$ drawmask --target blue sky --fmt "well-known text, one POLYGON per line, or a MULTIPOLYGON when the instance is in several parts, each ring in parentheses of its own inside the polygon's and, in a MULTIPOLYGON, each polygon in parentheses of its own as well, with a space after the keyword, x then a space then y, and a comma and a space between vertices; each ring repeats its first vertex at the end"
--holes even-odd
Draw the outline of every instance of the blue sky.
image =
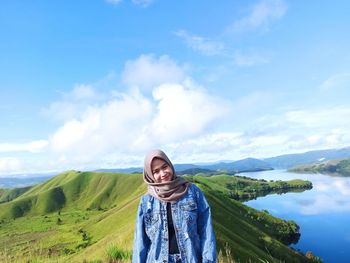
POLYGON ((12 1, 1 1, 0 16, 0 115, 1 119, 0 146, 0 175, 54 171, 73 169, 87 170, 91 169, 140 165, 146 152, 154 147, 164 149, 174 162, 201 162, 223 160, 235 160, 247 157, 260 158, 312 150, 350 146, 350 42, 349 17, 350 3, 346 1, 293 1, 281 0, 227 1, 104 0, 88 1, 12 1))

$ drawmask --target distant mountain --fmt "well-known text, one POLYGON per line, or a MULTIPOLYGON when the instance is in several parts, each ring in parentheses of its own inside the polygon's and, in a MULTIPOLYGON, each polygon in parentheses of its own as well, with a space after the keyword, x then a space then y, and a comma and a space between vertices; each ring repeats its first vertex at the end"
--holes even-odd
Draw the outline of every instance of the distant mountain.
POLYGON ((199 166, 202 168, 218 171, 233 171, 238 173, 241 172, 256 171, 271 170, 273 169, 270 164, 264 161, 258 159, 252 158, 247 158, 241 160, 230 162, 221 162, 216 164, 199 166))
POLYGON ((107 169, 109 168, 103 169, 99 169, 93 171, 95 172, 110 172, 127 173, 142 173, 143 169, 144 168, 138 167, 132 167, 128 168, 113 168, 107 169))
POLYGON ((202 167, 200 165, 190 164, 174 164, 174 167, 177 172, 186 170, 191 169, 198 168, 202 167))
MULTIPOLYGON (((99 169, 93 171, 95 172, 110 172, 135 173, 141 173, 143 172, 143 168, 141 167, 132 167, 128 168, 117 168, 103 169, 99 169)), ((198 168, 198 166, 191 164, 174 164, 174 167, 176 171, 182 171, 195 168, 198 168)))
MULTIPOLYGON (((274 169, 266 162, 258 159, 252 158, 248 158, 241 160, 237 161, 212 163, 208 164, 204 163, 200 164, 174 164, 174 168, 178 174, 194 174, 194 172, 209 174, 219 172, 236 173, 240 172, 257 171, 269 170, 274 169)), ((143 168, 139 167, 132 167, 130 168, 101 169, 95 170, 95 172, 114 172, 137 173, 142 173, 143 168)))
POLYGON ((27 176, 29 177, 25 177, 21 175, 14 175, 12 176, 4 177, 0 177, 0 188, 17 188, 29 186, 34 185, 41 182, 45 181, 52 177, 54 175, 47 175, 43 176, 43 175, 33 177, 27 176))
POLYGON ((293 154, 280 155, 280 156, 263 159, 263 160, 274 168, 285 169, 298 165, 308 164, 320 161, 333 160, 335 159, 350 158, 350 147, 346 147, 347 148, 311 151, 303 153, 293 154))
POLYGON ((200 168, 195 167, 197 168, 192 168, 180 171, 177 172, 178 175, 199 175, 197 174, 206 175, 212 175, 219 174, 217 173, 219 172, 208 169, 200 168))

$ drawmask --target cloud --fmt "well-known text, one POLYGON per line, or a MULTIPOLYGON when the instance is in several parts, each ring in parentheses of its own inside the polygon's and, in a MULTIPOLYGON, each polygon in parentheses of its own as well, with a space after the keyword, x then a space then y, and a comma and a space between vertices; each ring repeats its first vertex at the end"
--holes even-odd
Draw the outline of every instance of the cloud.
POLYGON ((205 38, 197 35, 194 35, 190 34, 184 30, 180 30, 176 32, 174 34, 184 40, 187 46, 196 51, 202 54, 209 56, 218 55, 223 53, 225 48, 224 44, 222 42, 214 41, 205 38))
POLYGON ((155 137, 162 142, 170 142, 183 139, 184 138, 201 133, 206 128, 225 113, 224 101, 211 95, 207 94, 205 90, 199 87, 188 79, 182 84, 164 84, 156 88, 153 92, 154 99, 158 102, 157 107, 157 113, 151 124, 151 128, 155 137))
POLYGON ((290 111, 285 114, 286 120, 292 124, 300 125, 304 127, 311 128, 328 127, 332 127, 332 129, 343 128, 345 127, 350 128, 350 124, 346 120, 350 119, 350 107, 344 106, 337 106, 339 107, 330 108, 315 110, 302 110, 290 111))
POLYGON ((281 18, 284 16, 288 8, 286 3, 282 0, 261 0, 256 4, 252 7, 250 13, 246 16, 237 21, 229 27, 229 31, 234 32, 239 32, 253 30, 261 29, 264 31, 268 30, 272 22, 281 18))
POLYGON ((98 102, 103 99, 101 95, 96 92, 95 85, 87 84, 76 84, 71 91, 62 93, 63 99, 59 101, 56 101, 50 104, 49 107, 42 109, 42 114, 47 117, 56 121, 64 121, 69 120, 80 114, 87 106, 98 102))
POLYGON ((289 151, 301 152, 306 151, 321 149, 339 148, 350 143, 348 133, 349 130, 342 130, 338 129, 328 130, 323 130, 316 133, 312 130, 306 129, 303 134, 300 130, 298 133, 291 134, 288 141, 286 141, 285 145, 289 151))
MULTIPOLYGON (((145 8, 152 4, 155 1, 153 0, 132 0, 131 2, 136 5, 141 7, 145 8)), ((104 0, 108 3, 114 5, 118 5, 124 0, 104 0)))
POLYGON ((242 67, 249 67, 269 63, 272 56, 272 52, 261 51, 251 50, 244 50, 244 51, 233 48, 232 44, 227 43, 229 42, 211 40, 197 35, 193 35, 184 30, 179 30, 174 34, 184 40, 185 44, 190 48, 195 51, 206 56, 219 56, 230 61, 234 60, 233 61, 237 66, 242 67))
POLYGON ((339 73, 330 77, 321 84, 320 87, 321 90, 330 91, 337 91, 341 89, 348 89, 350 85, 350 73, 339 73))
POLYGON ((244 67, 255 66, 257 65, 269 63, 270 59, 270 55, 260 53, 260 54, 256 52, 244 53, 241 51, 237 50, 234 55, 234 63, 239 66, 244 67))
POLYGON ((142 55, 135 60, 130 60, 126 62, 124 70, 122 76, 123 83, 130 87, 137 87, 141 89, 150 91, 157 86, 166 83, 176 83, 180 82, 184 80, 186 75, 184 68, 178 65, 166 55, 161 56, 157 58, 153 55, 147 54, 149 55, 142 55))
POLYGON ((191 137, 205 132, 206 128, 222 116, 225 112, 222 101, 211 96, 188 80, 182 84, 162 84, 154 90, 152 99, 146 98, 140 93, 134 91, 130 93, 121 93, 119 97, 97 107, 90 107, 79 117, 67 122, 54 133, 49 142, 53 151, 62 157, 61 161, 74 160, 85 162, 89 162, 100 156, 116 153, 136 154, 141 151, 145 151, 160 144, 166 144, 191 137))
POLYGON ((65 99, 76 100, 88 100, 96 98, 97 95, 92 85, 80 84, 79 85, 75 85, 72 91, 65 94, 63 95, 67 98, 65 99))
POLYGON ((0 158, 0 173, 11 173, 16 172, 22 169, 23 169, 23 167, 20 160, 16 158, 8 157, 4 157, 6 158, 0 158))
MULTIPOLYGON (((120 93, 101 104, 88 107, 70 120, 65 122, 50 138, 50 146, 55 157, 64 168, 70 165, 85 167, 89 165, 97 167, 114 167, 124 165, 135 165, 138 159, 142 160, 142 154, 152 148, 157 147, 163 148, 173 157, 175 162, 197 162, 239 159, 250 157, 263 158, 293 152, 302 152, 310 150, 341 147, 350 141, 350 125, 344 125, 344 121, 349 113, 350 109, 343 107, 333 109, 289 111, 271 116, 259 116, 256 120, 251 116, 250 124, 241 125, 233 125, 229 132, 222 131, 224 117, 228 114, 239 114, 238 108, 228 104, 226 100, 211 95, 203 88, 188 78, 180 83, 164 83, 153 88, 151 96, 144 96, 141 90, 133 89, 120 93)), ((261 95, 255 94, 244 99, 238 107, 248 107, 261 99, 261 95)))
POLYGON ((76 160, 89 161, 98 156, 121 150, 129 152, 133 152, 132 144, 145 124, 149 122, 152 115, 152 105, 150 101, 143 97, 140 93, 135 92, 131 94, 123 93, 107 102, 98 106, 91 106, 74 119, 66 122, 56 131, 50 139, 50 144, 53 151, 63 156, 67 156, 76 160))
MULTIPOLYGON (((85 105, 83 110, 75 111, 73 117, 67 120, 49 137, 49 148, 53 157, 57 159, 61 165, 78 164, 82 166, 94 164, 97 168, 102 163, 110 166, 117 163, 126 156, 135 156, 152 148, 192 138, 207 133, 210 128, 227 113, 227 104, 225 100, 208 93, 205 89, 186 76, 184 70, 167 56, 162 56, 158 59, 151 55, 142 55, 138 59, 127 62, 123 74, 123 79, 129 88, 122 92, 114 92, 114 96, 106 100, 85 105)), ((72 99, 68 102, 66 95, 62 100, 67 104, 76 102, 72 99)), ((78 94, 90 94, 89 90, 81 89, 78 94)), ((75 88, 69 94, 76 98, 77 89, 75 88)))
POLYGON ((47 147, 48 143, 46 140, 37 140, 39 141, 34 141, 27 143, 20 144, 2 143, 0 145, 0 152, 8 152, 6 153, 13 152, 27 152, 36 153, 41 152, 47 147))

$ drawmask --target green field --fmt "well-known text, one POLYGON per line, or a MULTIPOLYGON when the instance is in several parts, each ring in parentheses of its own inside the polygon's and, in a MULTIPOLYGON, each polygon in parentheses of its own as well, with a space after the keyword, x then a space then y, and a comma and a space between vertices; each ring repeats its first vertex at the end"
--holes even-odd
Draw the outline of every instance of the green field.
MULTIPOLYGON (((122 262, 130 262, 135 221, 137 208, 141 195, 145 193, 146 187, 141 174, 106 173, 69 171, 61 174, 45 182, 24 190, 0 190, 0 199, 4 201, 0 206, 0 262, 114 262, 118 259, 122 262)), ((299 236, 299 228, 294 222, 281 220, 272 216, 266 211, 257 211, 232 198, 232 191, 258 192, 262 189, 266 192, 269 186, 271 191, 281 187, 281 183, 252 180, 231 176, 220 175, 209 177, 191 176, 186 178, 197 184, 204 192, 211 206, 219 253, 221 262, 227 259, 226 254, 235 262, 316 262, 290 249, 287 245, 297 240, 299 236)), ((308 182, 299 181, 282 184, 291 190, 296 189, 307 188, 308 182)))

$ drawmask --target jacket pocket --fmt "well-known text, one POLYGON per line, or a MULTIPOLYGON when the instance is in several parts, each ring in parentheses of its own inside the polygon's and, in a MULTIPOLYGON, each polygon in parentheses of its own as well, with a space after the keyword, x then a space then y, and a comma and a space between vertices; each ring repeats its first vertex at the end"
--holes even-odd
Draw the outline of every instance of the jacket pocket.
POLYGON ((197 203, 193 201, 189 201, 181 205, 181 208, 184 214, 186 221, 187 225, 190 226, 196 225, 197 221, 197 213, 198 215, 197 203))

